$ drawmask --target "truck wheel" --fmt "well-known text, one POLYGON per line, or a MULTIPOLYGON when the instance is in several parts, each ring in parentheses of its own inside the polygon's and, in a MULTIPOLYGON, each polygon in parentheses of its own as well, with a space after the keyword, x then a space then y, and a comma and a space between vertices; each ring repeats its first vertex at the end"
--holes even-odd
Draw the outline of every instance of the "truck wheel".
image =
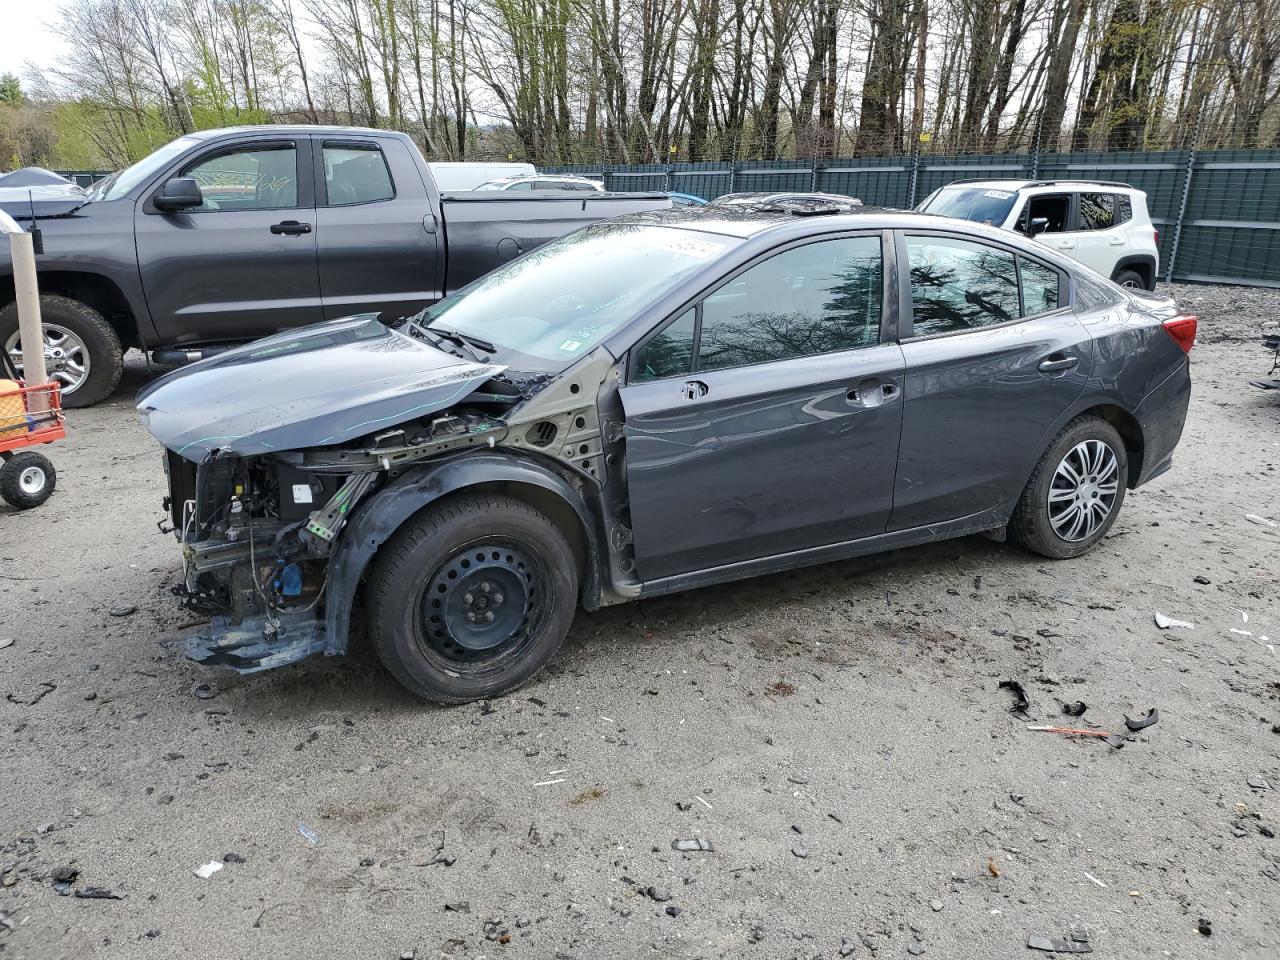
POLYGON ((1135 271, 1131 270, 1122 270, 1116 276, 1114 282, 1120 286, 1128 289, 1141 290, 1146 291, 1147 285, 1143 277, 1135 271))
POLYGON ((1035 469, 1016 507, 1009 525, 1009 536, 1027 549, 1053 559, 1075 558, 1088 552, 1107 532, 1115 521, 1124 500, 1128 471, 1126 448, 1118 432, 1107 421, 1084 415, 1067 424, 1050 445, 1035 469))
MULTIPOLYGON (((44 334, 44 349, 49 380, 59 382, 63 407, 74 408, 92 406, 107 398, 117 386, 123 370, 123 352, 119 337, 98 311, 78 301, 57 295, 44 295, 40 297, 44 334)), ((0 311, 0 339, 20 373, 23 368, 16 303, 10 303, 0 311)))
POLYGON ((451 704, 503 694, 528 681, 552 659, 561 646, 577 608, 578 561, 563 533, 544 515, 523 502, 501 495, 463 494, 432 505, 404 525, 381 550, 374 562, 367 594, 370 639, 382 663, 399 682, 419 696, 435 702, 451 704))
POLYGON ((20 509, 29 509, 43 504, 53 492, 56 481, 56 472, 51 462, 41 454, 29 451, 25 451, 13 455, 0 465, 0 497, 14 507, 20 509))

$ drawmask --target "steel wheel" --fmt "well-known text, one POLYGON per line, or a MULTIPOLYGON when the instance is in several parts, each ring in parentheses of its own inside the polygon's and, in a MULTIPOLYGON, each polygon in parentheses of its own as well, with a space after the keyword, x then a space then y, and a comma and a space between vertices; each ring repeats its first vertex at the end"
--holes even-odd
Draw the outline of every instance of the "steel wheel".
MULTIPOLYGON (((43 347, 46 366, 50 380, 58 382, 63 393, 72 393, 84 384, 91 372, 91 362, 88 348, 82 339, 69 329, 55 323, 44 323, 43 328, 43 347)), ((19 332, 13 332, 6 344, 6 349, 19 374, 24 373, 19 332)))
POLYGON ((1140 281, 1131 279, 1128 279, 1122 282, 1121 286, 1127 289, 1145 289, 1140 281))
POLYGON ((420 596, 418 637, 424 655, 446 669, 467 672, 482 670, 507 657, 519 659, 533 641, 545 617, 545 564, 531 547, 513 540, 496 538, 473 542, 455 552, 436 571, 420 596))
POLYGON ((1049 487, 1047 505, 1051 527, 1062 540, 1073 542, 1087 540, 1106 523, 1115 506, 1120 480, 1118 459, 1112 448, 1102 440, 1088 439, 1073 446, 1058 464, 1049 487))
POLYGON ((47 473, 39 465, 33 465, 22 469, 18 475, 17 484, 20 491, 26 496, 37 497, 43 492, 48 482, 47 473))

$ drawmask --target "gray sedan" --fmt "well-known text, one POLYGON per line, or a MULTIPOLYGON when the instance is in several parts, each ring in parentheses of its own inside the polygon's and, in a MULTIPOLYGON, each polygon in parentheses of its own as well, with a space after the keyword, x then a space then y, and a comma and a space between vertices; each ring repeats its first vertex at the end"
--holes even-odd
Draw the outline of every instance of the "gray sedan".
POLYGON ((1082 556, 1107 534, 1129 490, 1168 470, 1187 411, 1196 320, 1165 301, 1118 287, 1071 260, 1011 232, 926 215, 863 208, 832 212, 710 207, 639 214, 591 226, 530 252, 392 330, 366 315, 288 332, 174 372, 142 391, 138 410, 168 451, 169 505, 184 547, 188 603, 213 616, 211 627, 186 645, 194 658, 250 672, 319 654, 345 653, 355 601, 362 598, 374 647, 394 677, 425 698, 452 703, 502 693, 529 679, 554 656, 578 610, 983 531, 1057 560, 1082 556))

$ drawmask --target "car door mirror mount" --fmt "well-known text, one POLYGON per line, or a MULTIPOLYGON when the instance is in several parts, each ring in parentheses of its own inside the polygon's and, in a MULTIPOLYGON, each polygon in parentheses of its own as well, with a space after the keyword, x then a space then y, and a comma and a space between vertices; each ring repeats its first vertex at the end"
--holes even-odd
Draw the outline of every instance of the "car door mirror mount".
POLYGON ((1034 237, 1046 231, 1049 226, 1049 218, 1041 216, 1030 218, 1029 222, 1028 235, 1034 237))

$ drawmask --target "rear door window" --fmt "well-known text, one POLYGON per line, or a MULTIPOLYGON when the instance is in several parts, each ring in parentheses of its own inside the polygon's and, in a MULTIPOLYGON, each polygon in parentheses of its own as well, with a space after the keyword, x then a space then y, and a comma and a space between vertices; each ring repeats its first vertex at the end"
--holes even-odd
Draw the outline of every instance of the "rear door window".
POLYGON ((1081 193, 1079 200, 1079 229, 1084 230, 1103 230, 1111 228, 1114 224, 1114 195, 1105 193, 1081 193))
POLYGON ((336 145, 325 143, 322 151, 326 191, 329 206, 339 206, 361 204, 392 199, 395 194, 389 170, 381 150, 373 145, 336 145))
POLYGON ((1057 309, 1062 299, 1061 292, 1061 282, 1059 273, 1051 267, 1020 256, 1019 261, 1023 305, 1022 316, 1032 316, 1057 309))
POLYGON ((908 253, 913 314, 913 337, 928 336, 966 331, 1018 319, 1021 314, 1017 268, 1011 252, 972 241, 940 236, 906 236, 905 241, 908 253))

